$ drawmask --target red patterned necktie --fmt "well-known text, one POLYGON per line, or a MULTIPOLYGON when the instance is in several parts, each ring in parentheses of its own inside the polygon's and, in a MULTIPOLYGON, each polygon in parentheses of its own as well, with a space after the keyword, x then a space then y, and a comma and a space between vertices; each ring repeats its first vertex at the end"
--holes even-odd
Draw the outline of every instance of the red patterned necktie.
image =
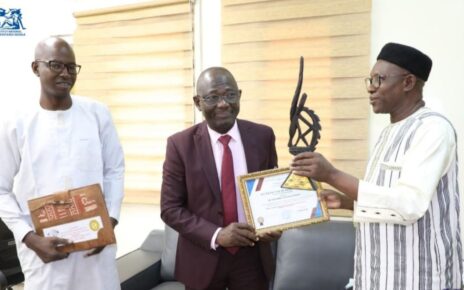
MULTIPOLYGON (((221 175, 221 191, 224 214, 224 228, 228 225, 233 222, 237 222, 238 220, 237 207, 235 185, 235 179, 232 154, 228 144, 232 137, 228 135, 222 135, 219 139, 223 146, 224 150, 222 162, 221 175)), ((227 247, 229 248, 224 248, 232 254, 234 254, 238 251, 239 247, 227 247)))

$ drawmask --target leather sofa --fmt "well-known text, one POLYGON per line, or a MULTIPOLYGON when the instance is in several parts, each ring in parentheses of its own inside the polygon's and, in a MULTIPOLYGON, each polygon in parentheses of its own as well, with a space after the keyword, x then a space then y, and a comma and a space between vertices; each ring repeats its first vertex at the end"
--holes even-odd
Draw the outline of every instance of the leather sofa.
POLYGON ((24 278, 17 255, 16 247, 13 235, 9 229, 6 226, 0 218, 0 290, 9 289, 11 285, 14 285, 24 281, 24 278))
MULTIPOLYGON (((352 222, 347 218, 285 231, 276 244, 276 274, 271 289, 276 290, 334 290, 344 289, 353 275, 353 262, 355 242, 355 229, 352 222)), ((167 226, 164 231, 160 230, 155 230, 150 233, 140 248, 121 257, 117 260, 122 290, 182 290, 186 288, 174 279, 174 267, 178 233, 167 226)))

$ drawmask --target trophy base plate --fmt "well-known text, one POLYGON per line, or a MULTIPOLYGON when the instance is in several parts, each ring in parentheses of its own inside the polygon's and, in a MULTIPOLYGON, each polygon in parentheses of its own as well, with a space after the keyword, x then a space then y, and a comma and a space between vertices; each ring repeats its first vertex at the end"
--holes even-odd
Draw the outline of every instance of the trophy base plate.
POLYGON ((307 177, 297 175, 292 172, 290 172, 288 176, 281 186, 283 188, 293 189, 312 190, 317 190, 318 188, 314 182, 314 181, 307 177))

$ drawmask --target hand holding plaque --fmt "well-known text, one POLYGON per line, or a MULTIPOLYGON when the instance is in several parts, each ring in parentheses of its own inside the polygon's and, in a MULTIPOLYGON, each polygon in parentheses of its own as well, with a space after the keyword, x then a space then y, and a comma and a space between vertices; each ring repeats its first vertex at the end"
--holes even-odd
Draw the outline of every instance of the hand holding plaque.
POLYGON ((112 223, 107 211, 103 195, 99 184, 92 185, 60 192, 53 194, 29 200, 28 205, 31 213, 31 217, 37 234, 43 237, 57 237, 69 240, 73 243, 58 247, 58 250, 62 252, 71 252, 91 249, 115 243, 116 242, 112 223))

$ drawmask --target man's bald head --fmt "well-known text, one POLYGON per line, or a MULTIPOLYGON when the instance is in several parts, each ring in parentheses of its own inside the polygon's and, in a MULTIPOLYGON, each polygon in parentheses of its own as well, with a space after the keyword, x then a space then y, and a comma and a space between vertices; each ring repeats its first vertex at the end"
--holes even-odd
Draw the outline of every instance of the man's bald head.
POLYGON ((48 60, 53 59, 57 55, 67 54, 71 54, 74 59, 75 57, 74 52, 72 48, 64 39, 57 37, 50 37, 43 40, 38 43, 35 49, 35 60, 43 59, 48 60))
POLYGON ((211 67, 202 72, 199 77, 197 83, 197 95, 193 98, 196 107, 202 112, 209 127, 213 130, 222 134, 224 134, 230 130, 235 123, 236 118, 240 110, 240 104, 241 90, 239 90, 234 77, 228 70, 222 67, 211 67))
POLYGON ((200 75, 197 82, 197 95, 202 96, 207 95, 211 89, 218 87, 222 85, 227 85, 231 87, 236 90, 238 90, 238 87, 234 77, 226 68, 220 67, 212 67, 203 71, 200 75))
POLYGON ((39 42, 36 47, 35 52, 35 59, 31 64, 32 71, 40 79, 41 89, 41 94, 40 103, 43 108, 53 110, 61 109, 66 109, 70 107, 72 103, 70 93, 76 81, 77 75, 75 55, 71 46, 64 40, 58 37, 50 37, 39 42))

